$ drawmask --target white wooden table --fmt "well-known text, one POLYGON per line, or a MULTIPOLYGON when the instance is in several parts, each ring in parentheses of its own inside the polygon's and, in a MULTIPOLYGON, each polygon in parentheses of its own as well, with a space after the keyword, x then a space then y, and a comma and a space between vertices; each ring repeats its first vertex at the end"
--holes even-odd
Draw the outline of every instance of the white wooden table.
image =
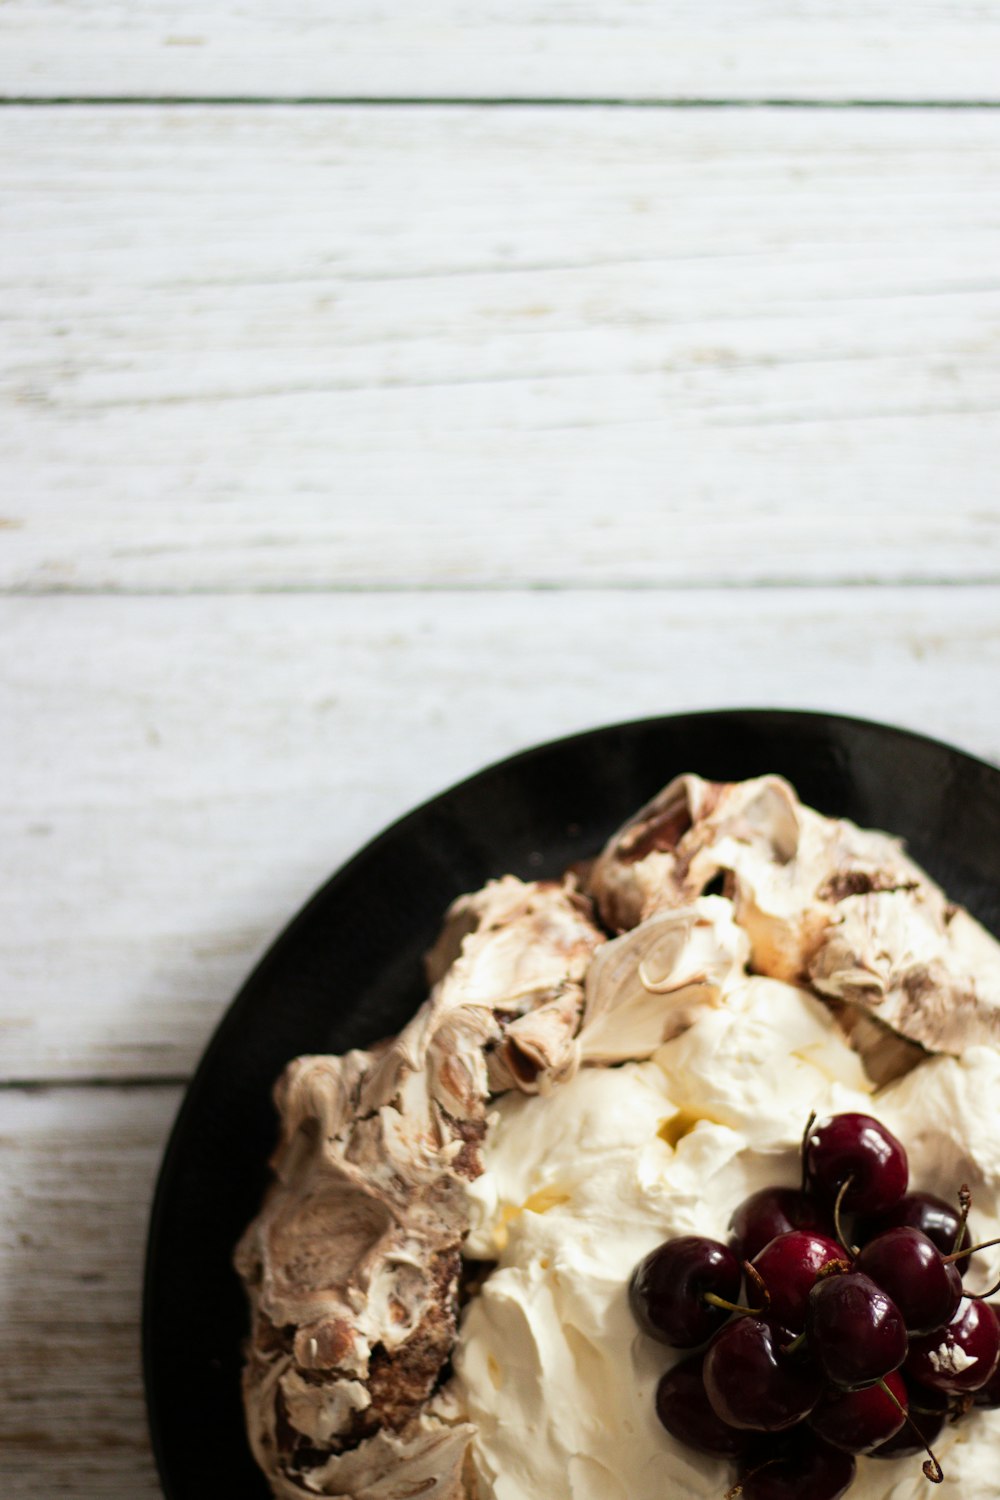
POLYGON ((141 1259, 153 1175, 186 1079, 226 1002, 272 935, 327 873, 392 816, 485 762, 546 737, 619 718, 731 703, 829 707, 918 727, 1000 760, 1000 0, 556 0, 410 1, 8 0, 0 8, 0 807, 3 856, 0 1030, 0 1493, 140 1500, 158 1493, 145 1433, 137 1344, 141 1259))

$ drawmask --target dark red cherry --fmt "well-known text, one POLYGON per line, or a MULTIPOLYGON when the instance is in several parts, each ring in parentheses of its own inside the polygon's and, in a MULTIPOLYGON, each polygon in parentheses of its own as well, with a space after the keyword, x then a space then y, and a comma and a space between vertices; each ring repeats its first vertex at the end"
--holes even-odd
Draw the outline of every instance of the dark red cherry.
POLYGON ((896 1399, 895 1403, 879 1383, 859 1390, 829 1390, 821 1399, 809 1419, 810 1425, 827 1442, 850 1453, 866 1454, 893 1438, 905 1424, 908 1399, 905 1383, 897 1371, 885 1376, 884 1384, 896 1399))
POLYGON ((909 1420, 902 1425, 896 1435, 872 1450, 870 1456, 878 1458, 898 1458, 925 1453, 928 1446, 936 1441, 948 1414, 950 1398, 944 1393, 921 1387, 911 1380, 905 1379, 909 1408, 908 1412, 909 1420), (914 1425, 918 1429, 919 1437, 914 1431, 914 1425))
POLYGON ((896 1205, 906 1191, 908 1180, 908 1164, 905 1149, 886 1127, 872 1117, 857 1113, 845 1113, 827 1119, 809 1130, 804 1143, 804 1164, 809 1184, 821 1198, 832 1204, 845 1181, 852 1179, 841 1206, 848 1211, 869 1214, 884 1213, 896 1205))
POLYGON ((962 1297, 961 1279, 956 1269, 945 1263, 940 1252, 927 1236, 917 1229, 904 1226, 888 1230, 867 1243, 856 1258, 855 1269, 868 1276, 891 1297, 902 1315, 909 1334, 924 1334, 949 1323, 962 1297))
POLYGON ((703 1353, 684 1359, 664 1374, 657 1387, 656 1400, 657 1415, 664 1428, 681 1443, 698 1450, 734 1458, 746 1453, 756 1438, 755 1434, 731 1427, 720 1419, 708 1400, 703 1379, 703 1353))
POLYGON ((653 1338, 677 1348, 691 1348, 706 1342, 729 1318, 730 1312, 705 1301, 706 1294, 712 1294, 732 1303, 738 1301, 742 1280, 741 1267, 731 1250, 719 1242, 698 1236, 684 1236, 667 1241, 645 1257, 634 1270, 629 1287, 630 1304, 637 1323, 653 1338))
POLYGON ((889 1296, 868 1277, 857 1271, 843 1274, 832 1274, 818 1282, 810 1293, 806 1329, 809 1346, 828 1377, 835 1385, 847 1388, 859 1388, 873 1383, 901 1365, 907 1353, 907 1336, 902 1316, 889 1296))
POLYGON ((780 1447, 769 1459, 761 1459, 756 1455, 740 1466, 741 1500, 840 1500, 847 1492, 855 1477, 856 1464, 852 1455, 828 1445, 807 1430, 780 1447))
POLYGON ((809 1414, 821 1394, 823 1381, 813 1362, 801 1353, 791 1356, 781 1353, 780 1342, 786 1336, 761 1319, 745 1316, 736 1319, 717 1335, 706 1352, 703 1373, 707 1396, 717 1415, 731 1426, 755 1431, 778 1432, 790 1428, 809 1414))
POLYGON ((769 1299, 765 1316, 787 1329, 799 1332, 804 1328, 809 1294, 822 1267, 831 1262, 844 1259, 844 1251, 835 1241, 817 1233, 802 1231, 792 1231, 772 1239, 752 1262, 767 1290, 769 1299))
MULTIPOLYGON (((975 1392, 974 1401, 975 1406, 987 1409, 992 1409, 1000 1406, 1000 1362, 998 1367, 985 1385, 981 1387, 975 1392)), ((986 1304, 996 1317, 999 1310, 997 1304, 986 1304)))
POLYGON ((762 1189, 745 1199, 735 1211, 730 1221, 730 1246, 741 1261, 754 1259, 774 1237, 796 1230, 830 1234, 833 1228, 830 1214, 813 1197, 794 1188, 774 1186, 762 1189))
POLYGON ((973 1298, 964 1298, 948 1325, 922 1337, 912 1339, 906 1362, 906 1372, 923 1385, 952 1394, 961 1395, 979 1390, 987 1385, 1000 1363, 1000 1325, 990 1305, 973 1298))
MULTIPOLYGON (((953 1253, 961 1219, 956 1209, 943 1200, 929 1193, 908 1193, 892 1208, 883 1214, 855 1223, 855 1236, 861 1245, 890 1228, 910 1227, 918 1230, 928 1237, 944 1256, 953 1253)), ((961 1275, 968 1269, 970 1257, 964 1256, 957 1264, 961 1275)), ((968 1229, 966 1243, 976 1243, 968 1229)))

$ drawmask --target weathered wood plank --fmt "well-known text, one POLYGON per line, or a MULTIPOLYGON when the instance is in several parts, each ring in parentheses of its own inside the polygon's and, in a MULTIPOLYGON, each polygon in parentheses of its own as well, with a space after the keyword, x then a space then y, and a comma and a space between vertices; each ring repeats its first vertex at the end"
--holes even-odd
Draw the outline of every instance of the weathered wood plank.
POLYGON ((996 578, 1000 566, 1000 515, 994 475, 1000 392, 1000 112, 420 110, 6 110, 0 184, 0 471, 0 587, 33 590, 718 583, 996 578))
POLYGON ((147 1438, 139 1352, 139 1313, 146 1224, 154 1181, 165 1138, 179 1101, 179 1090, 70 1090, 0 1093, 0 1489, 6 1500, 38 1495, 143 1500, 160 1495, 147 1438))
POLYGON ((832 708, 925 729, 1000 761, 1000 590, 919 588, 622 594, 610 592, 529 594, 8 599, 0 602, 4 735, 0 741, 0 841, 11 877, 0 888, 0 1052, 3 1074, 12 1078, 183 1075, 192 1067, 223 1008, 267 942, 326 875, 391 818, 477 767, 539 740, 603 722, 698 707, 746 704, 832 708))
POLYGON ((993 0, 845 0, 834 9, 796 0, 717 0, 710 6, 691 0, 648 5, 641 0, 620 0, 613 8, 596 0, 521 0, 472 7, 457 0, 432 0, 415 7, 401 0, 375 5, 368 0, 300 0, 294 7, 226 0, 199 6, 188 0, 105 0, 98 6, 66 6, 57 0, 8 0, 3 9, 0 90, 12 95, 352 96, 383 97, 699 98, 996 99, 1000 74, 1000 14, 993 0))

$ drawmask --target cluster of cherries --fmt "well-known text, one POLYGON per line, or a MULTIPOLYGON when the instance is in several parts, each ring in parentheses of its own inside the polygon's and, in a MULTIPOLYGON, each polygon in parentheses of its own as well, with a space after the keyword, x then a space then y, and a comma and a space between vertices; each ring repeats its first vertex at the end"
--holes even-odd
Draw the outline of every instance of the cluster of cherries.
POLYGON ((770 1187, 753 1194, 733 1213, 729 1246, 700 1236, 674 1237, 646 1256, 632 1273, 629 1301, 643 1331, 677 1349, 698 1350, 665 1373, 657 1388, 656 1411, 666 1430, 687 1446, 737 1460, 740 1475, 725 1500, 839 1500, 855 1479, 855 1454, 894 1458, 926 1451, 924 1475, 937 1484, 944 1476, 930 1446, 943 1425, 976 1406, 1000 1407, 1000 1320, 987 1296, 967 1292, 961 1280, 973 1252, 968 1229, 969 1191, 962 1186, 958 1211, 929 1193, 908 1193, 908 1164, 904 1147, 878 1120, 851 1112, 808 1124, 803 1139, 801 1188, 770 1187), (747 1302, 740 1301, 746 1275, 747 1302))

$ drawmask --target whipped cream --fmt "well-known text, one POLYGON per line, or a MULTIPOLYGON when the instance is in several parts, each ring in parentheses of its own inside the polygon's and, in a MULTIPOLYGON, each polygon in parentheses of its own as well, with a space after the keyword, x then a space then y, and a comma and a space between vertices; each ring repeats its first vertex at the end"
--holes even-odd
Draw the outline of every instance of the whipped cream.
MULTIPOLYGON (((800 1140, 808 1114, 859 1110, 879 1116, 907 1146, 913 1185, 951 1199, 963 1180, 972 1188, 974 1232, 982 1239, 1000 1234, 1000 1055, 993 1048, 971 1048, 962 1058, 934 1057, 878 1094, 821 1002, 796 987, 761 977, 741 977, 727 986, 720 1004, 700 1011, 688 1029, 659 1048, 648 1061, 586 1069, 546 1098, 504 1095, 491 1113, 484 1149, 485 1173, 468 1187, 473 1222, 465 1253, 498 1263, 464 1316, 456 1352, 454 1395, 475 1428, 473 1455, 483 1497, 500 1500, 719 1500, 732 1480, 731 1465, 684 1448, 663 1431, 654 1414, 654 1393, 661 1374, 680 1356, 640 1333, 629 1310, 626 1285, 636 1261, 666 1238, 687 1232, 725 1238, 729 1216, 744 1196, 768 1184, 798 1182, 800 1140)), ((982 1412, 943 1432, 936 1447, 947 1477, 932 1493, 969 1500, 997 1492, 1000 1469, 1000 1413, 982 1412)), ((916 1500, 931 1493, 917 1457, 890 1461, 861 1458, 850 1500, 916 1500)), ((969 1285, 989 1285, 997 1268, 996 1250, 979 1255, 969 1285)))

